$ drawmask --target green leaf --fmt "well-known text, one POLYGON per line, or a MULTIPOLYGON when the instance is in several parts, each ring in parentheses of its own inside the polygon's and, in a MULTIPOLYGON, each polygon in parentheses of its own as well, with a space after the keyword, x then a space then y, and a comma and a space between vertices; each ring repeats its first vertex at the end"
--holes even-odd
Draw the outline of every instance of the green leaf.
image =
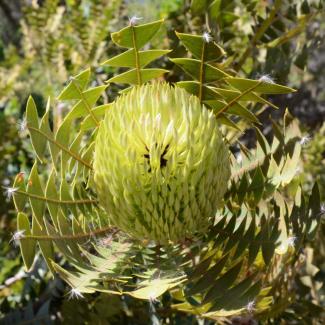
POLYGON ((39 125, 38 116, 36 105, 31 95, 28 99, 27 103, 26 112, 27 126, 29 130, 31 139, 31 141, 34 151, 36 154, 38 159, 42 162, 43 160, 43 156, 46 149, 46 146, 47 142, 45 138, 40 136, 38 132, 36 131, 39 129, 39 125))
MULTIPOLYGON (((92 111, 93 115, 98 119, 96 120, 101 120, 105 114, 105 112, 112 106, 111 102, 110 104, 106 104, 98 106, 92 109, 92 111)), ((97 126, 92 116, 88 115, 82 122, 80 128, 83 131, 88 130, 97 126)))
MULTIPOLYGON (((196 81, 180 81, 182 82, 177 82, 177 86, 178 86, 185 89, 191 94, 198 95, 199 93, 199 91, 200 83, 196 81)), ((205 100, 212 99, 222 99, 222 95, 221 97, 219 94, 209 87, 203 85, 203 97, 205 100)))
POLYGON ((264 82, 258 81, 260 80, 255 80, 240 78, 230 77, 232 78, 225 78, 225 79, 228 84, 241 91, 243 91, 247 90, 256 86, 253 91, 258 93, 267 94, 285 94, 294 92, 297 91, 293 89, 288 87, 272 83, 264 82))
POLYGON ((203 102, 206 104, 214 110, 217 115, 219 111, 223 111, 226 113, 235 115, 243 117, 252 122, 257 123, 259 122, 255 115, 246 108, 240 104, 239 103, 235 103, 230 106, 228 107, 228 106, 228 104, 222 101, 218 100, 207 100, 203 102), (228 108, 226 110, 225 109, 227 106, 228 108))
POLYGON ((192 0, 191 3, 191 10, 194 15, 199 15, 203 13, 207 10, 208 4, 208 0, 192 0))
MULTIPOLYGON (((43 256, 52 274, 54 274, 54 269, 53 269, 51 260, 54 260, 54 255, 53 246, 51 241, 40 240, 38 243, 40 247, 43 256)), ((32 233, 36 236, 46 236, 48 235, 46 229, 44 225, 42 225, 42 227, 37 223, 39 222, 33 222, 32 233)))
POLYGON ((83 92, 83 99, 77 102, 73 107, 69 113, 67 114, 63 123, 68 122, 66 123, 71 124, 71 120, 84 116, 88 115, 89 113, 89 108, 93 106, 97 101, 101 95, 105 90, 108 86, 107 85, 103 85, 97 87, 91 88, 83 92))
POLYGON ((254 196, 255 202, 256 205, 259 202, 263 195, 264 189, 264 182, 265 182, 263 173, 260 167, 258 167, 255 171, 252 181, 248 190, 253 192, 254 196))
POLYGON ((219 310, 221 309, 232 310, 246 307, 248 302, 244 302, 238 298, 245 294, 245 293, 251 286, 253 281, 256 276, 256 274, 252 274, 230 289, 215 302, 209 310, 209 312, 219 310))
MULTIPOLYGON (((200 60, 184 58, 178 58, 174 59, 169 59, 173 62, 178 65, 187 73, 195 79, 199 81, 200 77, 201 62, 200 60)), ((204 78, 203 82, 206 83, 212 82, 220 80, 220 79, 228 76, 228 74, 227 74, 221 70, 209 64, 205 63, 203 65, 203 71, 202 71, 204 78)))
POLYGON ((189 34, 179 33, 175 32, 177 36, 188 50, 190 52, 199 60, 202 60, 202 55, 203 47, 205 47, 203 61, 206 62, 210 61, 214 61, 218 59, 222 56, 225 55, 225 51, 218 45, 212 41, 208 43, 204 40, 203 36, 189 34))
POLYGON ((179 276, 177 277, 164 279, 164 278, 159 279, 147 280, 137 285, 141 288, 130 292, 123 292, 126 294, 138 299, 149 300, 155 299, 162 295, 165 292, 169 290, 178 285, 184 281, 184 276, 179 276))
POLYGON ((45 210, 45 202, 42 200, 38 199, 38 197, 43 197, 43 191, 39 176, 37 170, 37 163, 35 162, 32 168, 28 181, 27 193, 31 194, 31 196, 29 196, 30 203, 32 208, 33 214, 35 217, 40 226, 43 224, 43 218, 45 210))
POLYGON ((201 304, 205 304, 209 302, 213 301, 217 298, 223 295, 236 280, 241 270, 243 261, 241 261, 235 265, 226 272, 214 282, 212 287, 211 288, 207 293, 204 298, 201 304))
MULTIPOLYGON (((35 254, 36 242, 36 241, 32 239, 24 238, 19 241, 21 251, 25 267, 27 271, 29 271, 33 264, 35 254)), ((30 224, 28 218, 25 213, 19 212, 17 216, 17 227, 18 231, 22 231, 23 232, 23 236, 29 236, 31 235, 30 224)))
MULTIPOLYGON (((106 82, 109 82, 123 83, 132 84, 137 84, 138 82, 136 69, 132 69, 132 70, 126 72, 119 75, 113 77, 106 82)), ((142 69, 140 70, 142 83, 146 82, 154 78, 158 78, 159 77, 165 73, 169 72, 168 70, 162 69, 142 69)))
MULTIPOLYGON (((109 65, 115 67, 126 67, 135 68, 136 66, 136 50, 134 49, 130 49, 123 53, 103 62, 101 65, 109 65)), ((171 50, 148 50, 144 51, 139 51, 138 53, 139 59, 139 63, 140 67, 143 67, 147 65, 154 60, 162 56, 171 52, 171 50)))
MULTIPOLYGON (((52 169, 49 176, 46 186, 45 191, 45 196, 50 199, 58 200, 59 198, 58 192, 56 187, 55 184, 56 174, 55 169, 52 169)), ((48 201, 47 204, 50 215, 53 223, 56 228, 58 227, 57 220, 57 216, 59 208, 58 204, 48 201)))
MULTIPOLYGON (((28 199, 26 195, 20 194, 18 192, 14 192, 13 199, 16 210, 19 212, 23 210, 26 204, 28 199)), ((13 186, 14 189, 18 189, 18 191, 26 192, 26 188, 24 180, 24 174, 22 173, 20 173, 16 175, 13 186)))
POLYGON ((130 26, 126 27, 119 31, 111 34, 112 41, 119 46, 129 48, 135 48, 140 49, 153 38, 153 36, 157 33, 164 21, 165 20, 160 20, 153 22, 135 26, 130 26), (135 46, 133 45, 135 40, 135 46))
POLYGON ((82 99, 82 97, 80 93, 80 89, 82 92, 86 87, 89 82, 90 78, 90 74, 91 72, 89 68, 85 70, 73 78, 73 80, 69 83, 67 87, 65 87, 58 97, 59 100, 65 100, 82 99))
POLYGON ((226 254, 217 261, 215 265, 214 265, 207 271, 203 273, 202 272, 202 277, 191 287, 186 291, 186 295, 190 296, 199 293, 201 293, 209 288, 213 285, 214 281, 218 276, 223 269, 228 259, 229 255, 230 254, 226 254))

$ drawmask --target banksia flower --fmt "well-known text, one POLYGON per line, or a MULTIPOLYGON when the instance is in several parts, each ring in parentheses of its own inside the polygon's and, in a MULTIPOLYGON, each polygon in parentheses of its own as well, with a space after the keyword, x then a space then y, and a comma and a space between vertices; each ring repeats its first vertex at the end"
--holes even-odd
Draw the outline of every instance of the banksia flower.
POLYGON ((230 166, 228 150, 224 143, 215 118, 205 107, 201 105, 198 98, 177 87, 173 88, 165 83, 156 83, 136 87, 118 98, 112 105, 100 126, 96 139, 94 165, 95 181, 100 201, 105 209, 112 224, 117 226, 129 234, 139 239, 148 239, 163 243, 180 240, 191 237, 205 230, 213 218, 227 188, 227 184, 230 174, 230 166))

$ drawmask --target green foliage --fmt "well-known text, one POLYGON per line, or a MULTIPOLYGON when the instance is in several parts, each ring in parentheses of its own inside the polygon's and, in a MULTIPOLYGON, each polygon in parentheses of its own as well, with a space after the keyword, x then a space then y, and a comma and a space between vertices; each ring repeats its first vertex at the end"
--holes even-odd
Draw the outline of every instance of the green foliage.
POLYGON ((140 85, 152 79, 160 76, 168 71, 164 69, 144 69, 144 67, 157 58, 170 52, 169 50, 152 50, 140 51, 141 48, 146 45, 159 30, 164 20, 162 20, 147 24, 135 26, 131 17, 130 26, 112 34, 112 39, 115 44, 121 47, 129 48, 129 50, 104 62, 103 65, 110 65, 116 67, 129 67, 133 69, 115 76, 109 79, 108 82, 124 83, 140 85))
MULTIPOLYGON (((29 274, 21 273, 18 251, 8 245, 15 221, 11 202, 1 195, 1 258, 0 315, 8 314, 9 323, 34 321, 42 305, 50 302, 50 310, 44 307, 51 316, 58 310, 66 323, 97 323, 101 322, 143 324, 154 323, 159 316, 162 322, 180 324, 191 323, 202 313, 220 323, 252 321, 255 317, 262 323, 297 323, 309 324, 323 319, 324 224, 314 240, 313 236, 321 213, 307 225, 300 217, 306 212, 299 208, 303 200, 306 211, 307 194, 301 199, 300 182, 304 193, 311 191, 316 173, 322 181, 319 166, 322 136, 306 145, 295 120, 287 113, 284 123, 274 122, 272 139, 264 110, 269 106, 289 106, 291 112, 300 106, 308 119, 320 120, 319 115, 309 108, 320 102, 322 93, 314 89, 317 75, 317 89, 323 89, 320 70, 302 74, 308 62, 315 62, 312 51, 321 39, 322 28, 315 19, 319 4, 315 1, 274 2, 268 6, 259 1, 198 1, 207 7, 192 10, 176 1, 148 1, 142 6, 130 0, 125 8, 114 1, 68 1, 64 2, 52 1, 35 2, 24 11, 21 43, 25 46, 17 50, 4 39, 0 58, 0 94, 1 118, 0 177, 4 186, 8 187, 8 178, 17 173, 13 196, 19 214, 18 225, 22 232, 14 234, 21 245, 28 265, 34 264, 29 274), (100 123, 110 105, 108 98, 113 98, 122 87, 111 84, 101 92, 103 80, 109 79, 129 68, 135 69, 135 51, 132 46, 123 53, 109 39, 108 30, 116 30, 134 13, 147 21, 165 18, 164 11, 174 10, 151 41, 155 51, 147 44, 138 51, 140 70, 151 68, 166 68, 172 71, 164 76, 168 81, 190 83, 191 93, 211 96, 203 103, 214 110, 232 151, 233 175, 225 201, 225 209, 218 211, 214 225, 218 229, 208 233, 199 241, 188 240, 169 246, 155 247, 154 243, 135 242, 107 224, 106 216, 98 204, 90 170, 78 160, 84 149, 89 149, 89 162, 92 167, 92 144, 97 135, 96 120, 100 123), (278 83, 284 83, 300 89, 291 99, 286 96, 274 96, 270 99, 250 88, 259 83, 260 74, 270 73, 278 83), (30 101, 32 130, 20 132, 24 139, 29 132, 37 153, 33 154, 30 142, 21 142, 15 131, 20 105, 31 91, 35 102, 30 101), (52 296, 53 282, 46 273, 45 263, 37 257, 43 254, 52 272, 58 272, 74 288, 69 296, 84 299, 67 301, 63 292, 58 293, 62 304, 58 305, 52 296), (203 31, 209 31, 219 50, 227 55, 219 56, 217 52, 202 60, 203 31), (76 75, 62 101, 56 102, 53 98, 69 75, 76 75), (212 287, 217 288, 222 299, 202 304, 212 287), (184 39, 179 47, 177 34, 201 41, 190 49, 184 39), (78 284, 85 292, 102 290, 116 294, 82 294, 78 289, 78 284), (234 78, 251 78, 240 85, 248 84, 246 94, 234 78), (285 125, 291 125, 294 131, 287 142, 284 129, 285 125), (97 67, 108 52, 111 57, 109 65, 97 67), (53 97, 46 110, 40 95, 53 97), (174 63, 161 56, 167 54, 166 45, 174 50, 170 54, 174 63), (116 265, 102 260, 112 252, 116 265), (79 76, 75 74, 89 65, 95 68, 79 76), (293 205, 299 222, 293 223, 293 205), (271 238, 270 242, 260 242, 263 236, 271 238), (299 158, 300 146, 302 142, 303 161, 299 158), (148 303, 134 298, 152 298, 148 303), (244 300, 253 292, 256 299, 244 300), (306 84, 312 98, 305 94, 306 84), (37 162, 30 173, 34 157, 37 162), (302 75, 307 82, 301 87, 302 75), (21 313, 16 309, 27 306, 21 313), (190 312, 177 313, 183 309, 190 312)), ((203 45, 214 47, 215 43, 210 40, 203 45)))
MULTIPOLYGON (((250 104, 255 103, 273 106, 262 95, 292 93, 294 89, 276 84, 264 77, 258 80, 239 78, 221 59, 225 51, 207 36, 177 33, 178 37, 195 59, 185 58, 172 59, 194 80, 177 82, 178 86, 183 87, 211 109, 222 126, 225 138, 234 150, 231 159, 232 170, 230 183, 222 206, 211 220, 210 228, 198 239, 187 238, 161 246, 157 243, 133 239, 110 225, 104 211, 98 202, 93 180, 93 150, 98 128, 110 106, 101 97, 107 86, 89 86, 91 70, 86 70, 73 77, 58 97, 59 101, 72 102, 68 113, 57 130, 52 130, 50 122, 50 100, 40 120, 35 102, 30 98, 27 103, 26 120, 36 158, 35 164, 26 180, 17 176, 12 189, 15 205, 18 212, 18 238, 26 268, 31 269, 37 244, 50 270, 58 274, 72 287, 71 294, 79 297, 96 291, 153 301, 161 297, 168 291, 173 300, 171 308, 217 321, 238 315, 253 315, 259 319, 273 318, 288 307, 288 301, 283 301, 281 294, 290 295, 289 304, 295 298, 290 294, 293 283, 287 280, 286 275, 296 276, 300 250, 315 234, 320 218, 320 197, 317 184, 309 196, 303 193, 300 187, 290 188, 300 161, 301 134, 298 122, 287 111, 281 124, 272 120, 274 138, 269 141, 258 127, 258 116, 264 110, 250 104), (256 143, 253 149, 248 149, 239 139, 246 128, 254 128, 256 135, 256 143), (56 260, 54 252, 58 252, 75 270, 69 270, 56 260)), ((129 48, 129 50, 104 62, 116 67, 134 68, 114 77, 108 81, 139 85, 161 75, 161 69, 143 69, 150 61, 170 51, 156 50, 139 51, 160 28, 162 21, 137 26, 132 19, 129 26, 111 35, 115 45, 129 48)))

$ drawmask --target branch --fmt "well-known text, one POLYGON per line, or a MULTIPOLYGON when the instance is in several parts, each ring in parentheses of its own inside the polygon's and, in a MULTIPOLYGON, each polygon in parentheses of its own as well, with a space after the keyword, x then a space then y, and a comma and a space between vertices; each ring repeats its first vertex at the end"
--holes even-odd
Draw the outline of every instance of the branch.
POLYGON ((281 6, 282 2, 282 0, 275 0, 274 6, 268 18, 264 20, 264 21, 260 27, 255 34, 251 42, 251 43, 235 65, 234 68, 235 71, 239 71, 251 53, 257 43, 264 33, 276 19, 276 15, 278 10, 281 6))
POLYGON ((135 53, 135 61, 136 67, 137 79, 138 85, 141 85, 142 83, 141 73, 140 68, 139 55, 138 50, 136 46, 136 40, 135 29, 133 25, 134 24, 130 24, 131 29, 132 33, 132 40, 135 53))
POLYGON ((43 201, 60 204, 74 205, 75 204, 91 204, 96 203, 99 201, 92 199, 87 199, 81 200, 83 199, 77 200, 62 200, 40 196, 36 194, 34 194, 19 190, 17 190, 12 194, 19 194, 24 195, 28 197, 43 201))
POLYGON ((239 95, 233 99, 219 111, 216 113, 216 117, 217 117, 228 109, 232 106, 238 101, 245 95, 251 92, 255 89, 261 84, 263 83, 263 80, 260 80, 257 84, 249 88, 244 91, 239 95))
POLYGON ((92 170, 92 166, 87 162, 81 158, 81 157, 74 153, 70 150, 45 133, 39 129, 29 126, 27 126, 29 130, 35 131, 47 139, 47 140, 55 145, 61 149, 61 150, 66 152, 67 153, 76 160, 88 168, 92 170))
POLYGON ((92 109, 89 104, 83 93, 78 84, 75 80, 76 79, 72 79, 72 81, 74 85, 78 91, 79 93, 82 98, 82 100, 85 104, 90 115, 94 121, 97 127, 99 127, 100 124, 93 112, 92 109))
POLYGON ((35 240, 39 241, 44 240, 44 241, 48 240, 52 241, 53 240, 75 240, 93 237, 95 236, 104 235, 112 230, 111 234, 112 236, 118 233, 121 230, 111 227, 112 226, 108 226, 97 230, 91 231, 87 233, 80 233, 69 235, 70 234, 65 234, 53 236, 45 235, 25 235, 18 240, 27 240, 25 239, 31 240, 35 240))

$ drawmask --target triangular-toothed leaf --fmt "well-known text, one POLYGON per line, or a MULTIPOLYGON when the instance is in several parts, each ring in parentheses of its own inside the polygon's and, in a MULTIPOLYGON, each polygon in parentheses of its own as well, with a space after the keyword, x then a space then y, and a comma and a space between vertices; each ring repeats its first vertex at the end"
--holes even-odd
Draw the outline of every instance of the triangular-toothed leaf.
POLYGON ((30 133, 31 141, 34 151, 37 156, 37 157, 42 163, 44 154, 46 147, 47 142, 46 138, 40 135, 39 130, 38 112, 37 111, 36 105, 32 97, 30 96, 27 103, 26 112, 27 127, 30 133))
POLYGON ((194 295, 198 293, 202 293, 213 285, 214 281, 219 275, 223 269, 228 259, 229 255, 230 254, 226 254, 218 260, 216 262, 209 270, 202 273, 202 277, 192 286, 187 290, 185 291, 186 295, 190 296, 194 295))
POLYGON ((82 72, 76 76, 73 77, 73 80, 70 81, 67 87, 65 87, 58 97, 59 100, 65 100, 82 99, 82 97, 80 93, 80 91, 84 91, 90 79, 90 73, 91 73, 90 69, 87 69, 82 72))
MULTIPOLYGON (((73 258, 72 258, 73 254, 67 242, 67 241, 62 238, 60 238, 60 228, 58 232, 55 229, 51 224, 46 221, 45 222, 46 229, 48 234, 54 238, 55 238, 54 241, 57 247, 60 251, 67 259, 75 259, 73 258)), ((58 216, 58 223, 60 226, 60 222, 62 215, 61 211, 59 211, 58 216)), ((77 256, 79 259, 80 254, 78 252, 78 255, 74 256, 77 261, 77 256)), ((64 215, 63 218, 65 218, 64 215)))
POLYGON ((275 248, 275 244, 276 243, 272 242, 270 234, 270 226, 269 222, 266 222, 262 227, 261 233, 262 243, 262 257, 263 255, 264 263, 267 265, 269 265, 274 254, 275 248))
POLYGON ((241 240, 245 231, 247 218, 245 218, 247 217, 243 218, 239 226, 235 231, 232 236, 234 238, 229 238, 225 247, 223 250, 223 254, 225 254, 229 252, 238 242, 241 242, 241 240))
POLYGON ((57 220, 57 216, 59 208, 59 204, 55 202, 53 202, 59 200, 59 197, 55 182, 56 177, 57 177, 56 173, 54 169, 53 168, 49 175, 45 190, 45 194, 46 198, 48 198, 47 204, 50 215, 53 223, 56 228, 58 227, 57 220))
POLYGON ((96 103, 100 96, 105 90, 108 86, 109 85, 102 85, 104 86, 100 86, 92 88, 91 88, 83 92, 83 99, 77 102, 66 116, 65 119, 70 121, 77 118, 90 114, 90 111, 93 105, 96 103))
POLYGON ((268 102, 261 97, 257 95, 252 91, 248 92, 241 92, 237 90, 233 89, 226 89, 215 87, 211 87, 211 88, 223 97, 227 102, 232 102, 230 101, 236 100, 236 102, 248 101, 255 102, 259 102, 263 103, 268 102))
POLYGON ((320 194, 319 187, 317 183, 315 183, 312 189, 311 195, 310 195, 308 204, 308 208, 305 216, 306 222, 306 231, 305 229, 306 235, 308 240, 312 240, 314 237, 316 232, 319 225, 319 220, 323 212, 321 208, 320 201, 320 194))
POLYGON ((71 121, 65 119, 61 125, 59 127, 56 133, 55 140, 57 143, 61 144, 65 147, 68 147, 70 142, 71 128, 71 121))
POLYGON ((14 204, 17 211, 19 212, 23 211, 24 208, 27 202, 28 198, 26 195, 18 193, 21 192, 26 192, 26 187, 24 179, 24 173, 20 173, 16 175, 14 182, 13 187, 15 190, 13 197, 14 204))
MULTIPOLYGON (((115 67, 123 67, 136 68, 137 65, 136 60, 136 51, 135 49, 131 49, 104 62, 100 65, 109 65, 115 67)), ((157 49, 159 50, 152 50, 140 51, 138 52, 139 66, 143 67, 147 65, 151 62, 160 57, 171 52, 171 50, 161 50, 157 49)))
MULTIPOLYGON (((60 186, 60 200, 67 202, 69 202, 73 201, 70 191, 71 186, 69 185, 65 179, 62 179, 60 186)), ((68 217, 68 208, 71 209, 75 216, 77 213, 76 209, 74 205, 70 205, 66 204, 61 208, 66 217, 68 217)))
POLYGON ((243 237, 238 243, 238 245, 233 257, 236 258, 240 256, 243 253, 250 243, 251 239, 254 238, 256 227, 255 217, 252 217, 251 221, 250 219, 250 224, 248 229, 243 237))
POLYGON ((128 294, 133 297, 138 299, 149 300, 155 299, 162 295, 162 294, 168 290, 169 290, 178 285, 184 281, 184 276, 177 276, 173 278, 161 278, 145 281, 142 283, 137 284, 140 288, 136 290, 130 292, 126 292, 124 293, 128 294))
POLYGON ((218 115, 220 111, 224 112, 225 113, 231 114, 243 117, 252 122, 257 123, 259 122, 255 115, 246 108, 240 104, 239 103, 235 103, 230 106, 226 103, 222 101, 218 100, 207 100, 203 102, 205 103, 214 110, 217 115, 218 115))
POLYGON ((225 79, 228 84, 241 91, 245 91, 251 88, 254 88, 253 91, 258 93, 265 94, 285 94, 294 92, 297 91, 293 89, 288 87, 268 82, 264 82, 259 80, 255 80, 240 78, 230 77, 232 78, 225 78, 225 79))
MULTIPOLYGON (((19 239, 19 243, 23 259, 26 270, 29 271, 33 264, 34 259, 35 255, 36 242, 34 239, 24 238, 19 239)), ((29 220, 26 214, 19 212, 17 216, 17 227, 18 231, 22 232, 22 237, 30 236, 31 232, 29 220)))
POLYGON ((235 123, 224 114, 220 114, 218 117, 218 121, 221 125, 222 124, 229 126, 229 127, 237 130, 238 131, 242 132, 242 129, 235 123))
MULTIPOLYGON (((54 270, 52 266, 51 260, 54 260, 54 255, 53 246, 51 241, 43 240, 39 240, 38 243, 42 253, 47 265, 52 273, 53 274, 54 274, 54 270)), ((39 222, 33 222, 32 231, 33 236, 48 236, 45 226, 46 225, 42 225, 42 227, 37 223, 39 222)))
MULTIPOLYGON (((96 107, 92 109, 92 113, 96 118, 99 122, 102 119, 105 114, 106 110, 107 110, 113 105, 111 104, 105 104, 96 107)), ((80 128, 83 131, 96 127, 96 124, 92 116, 88 115, 82 122, 80 128)))
MULTIPOLYGON (((69 150, 73 153, 78 154, 80 151, 80 145, 83 138, 83 132, 81 131, 80 130, 70 146, 69 150)), ((71 159, 69 163, 69 171, 71 174, 74 167, 77 162, 76 160, 72 159, 71 159)))
POLYGON ((135 26, 131 25, 111 34, 112 41, 119 46, 129 48, 135 48, 139 49, 143 47, 147 43, 151 40, 158 31, 163 23, 164 20, 160 20, 153 22, 135 26))
MULTIPOLYGON (((113 77, 106 82, 109 82, 121 83, 132 84, 138 84, 138 73, 136 69, 131 70, 113 77)), ((155 78, 157 78, 161 76, 165 73, 169 72, 168 70, 162 69, 141 69, 139 72, 141 76, 141 82, 143 83, 155 78)))
POLYGON ((261 232, 260 230, 256 236, 251 238, 249 248, 249 252, 248 261, 249 265, 253 263, 257 256, 261 245, 261 241, 264 239, 261 236, 261 232))
MULTIPOLYGON (((71 237, 66 239, 62 236, 72 236, 73 234, 72 227, 68 221, 67 217, 63 214, 62 210, 59 210, 58 217, 58 222, 60 234, 63 238, 58 238, 57 242, 59 241, 61 242, 59 247, 58 242, 57 245, 58 247, 62 252, 64 255, 73 257, 74 259, 78 261, 82 261, 82 256, 81 258, 80 252, 77 245, 79 240, 78 238, 73 238, 71 237), (63 249, 61 246, 62 244, 64 247, 63 249), (66 252, 68 251, 69 253, 66 252)), ((48 226, 47 229, 49 229, 48 226)))
POLYGON ((256 170, 252 179, 252 181, 248 190, 254 193, 255 204, 257 204, 262 197, 263 195, 264 187, 264 183, 265 181, 263 173, 260 167, 259 166, 256 170))
POLYGON ((247 302, 243 303, 242 301, 238 299, 240 296, 244 295, 247 290, 252 286, 252 283, 257 274, 255 273, 246 278, 236 285, 230 289, 215 302, 209 310, 209 312, 215 311, 220 309, 233 310, 246 307, 247 306, 247 302))
POLYGON ((182 33, 176 33, 177 36, 188 50, 190 52, 194 55, 197 59, 202 60, 202 52, 204 47, 203 61, 214 61, 218 59, 222 56, 225 55, 225 51, 218 45, 214 41, 206 42, 203 36, 199 35, 186 34, 182 33))
POLYGON ((210 289, 205 296, 201 304, 205 304, 212 301, 221 296, 231 287, 236 280, 241 270, 243 262, 241 261, 232 267, 215 281, 210 289))
POLYGON ((203 83, 215 82, 223 78, 228 76, 228 74, 227 74, 221 70, 209 64, 205 63, 203 63, 202 68, 201 70, 201 62, 200 60, 185 58, 176 58, 174 59, 170 59, 171 61, 179 66, 187 73, 195 79, 200 81, 200 77, 202 74, 203 79, 203 83))
POLYGON ((27 192, 29 195, 30 193, 29 198, 33 213, 33 215, 36 219, 40 226, 43 222, 43 218, 45 210, 45 205, 44 194, 38 173, 37 168, 37 163, 35 162, 30 173, 30 175, 28 181, 27 192))
MULTIPOLYGON (((196 81, 180 81, 182 82, 177 82, 177 86, 178 86, 185 89, 190 93, 195 95, 199 95, 200 83, 196 81)), ((222 96, 220 95, 209 87, 203 85, 203 99, 207 100, 212 99, 222 99, 222 96)))

